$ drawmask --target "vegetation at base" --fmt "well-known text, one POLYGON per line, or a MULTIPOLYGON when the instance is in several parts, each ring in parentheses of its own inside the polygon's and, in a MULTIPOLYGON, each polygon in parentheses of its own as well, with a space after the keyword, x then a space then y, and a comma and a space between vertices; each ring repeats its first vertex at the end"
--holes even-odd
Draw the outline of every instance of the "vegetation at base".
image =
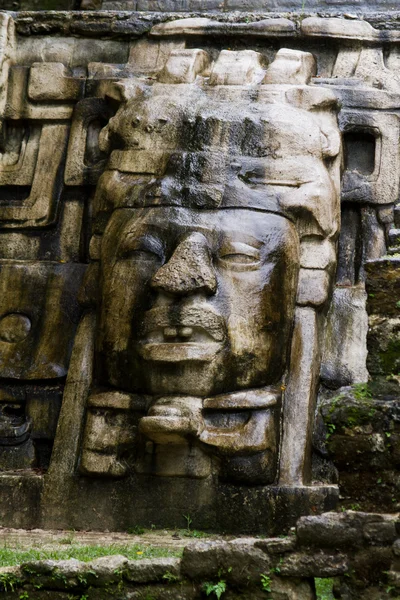
POLYGON ((334 600, 333 591, 332 593, 333 585, 333 578, 315 578, 316 596, 317 600, 334 600))
POLYGON ((0 567, 18 565, 24 562, 42 560, 64 560, 73 558, 84 562, 88 562, 99 557, 115 555, 122 555, 131 560, 139 560, 144 558, 177 557, 181 556, 183 550, 174 550, 150 546, 128 545, 129 546, 113 545, 104 546, 98 545, 90 545, 84 546, 72 545, 67 548, 43 550, 35 548, 27 549, 13 549, 6 547, 0 548, 0 567))
POLYGON ((210 582, 205 582, 203 585, 203 589, 208 597, 212 594, 215 595, 218 599, 219 600, 226 590, 226 583, 224 580, 220 580, 220 581, 216 583, 210 582))

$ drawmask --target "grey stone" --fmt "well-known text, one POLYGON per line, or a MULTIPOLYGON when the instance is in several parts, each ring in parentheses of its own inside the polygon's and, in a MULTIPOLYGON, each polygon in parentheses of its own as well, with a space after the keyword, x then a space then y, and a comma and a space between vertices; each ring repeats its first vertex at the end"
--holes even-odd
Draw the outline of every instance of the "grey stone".
POLYGON ((153 582, 162 581, 165 574, 169 573, 177 577, 180 577, 180 559, 176 558, 159 558, 155 559, 144 559, 129 561, 125 564, 123 572, 124 577, 129 581, 142 584, 153 582))
POLYGON ((367 350, 366 342, 368 327, 368 319, 366 311, 367 293, 360 287, 356 285, 351 287, 335 287, 325 329, 323 356, 321 367, 321 376, 323 383, 327 386, 335 388, 367 381, 369 376, 366 367, 367 350))
POLYGON ((394 543, 392 547, 393 552, 396 557, 400 557, 400 538, 394 542, 394 543))
POLYGON ((91 578, 92 585, 98 586, 102 586, 108 583, 112 583, 121 580, 123 571, 128 562, 127 558, 121 555, 115 555, 111 556, 101 557, 91 561, 87 566, 88 571, 94 571, 95 576, 91 578))
POLYGON ((289 556, 283 558, 283 560, 280 564, 281 575, 287 577, 313 577, 324 578, 342 575, 348 571, 349 567, 349 562, 347 558, 344 554, 331 554, 320 552, 316 552, 311 554, 305 553, 294 553, 289 556))
POLYGON ((57 566, 57 561, 51 560, 42 560, 38 561, 29 561, 21 563, 21 570, 29 574, 48 575, 52 573, 57 566))
POLYGON ((281 554, 292 551, 296 546, 297 541, 295 535, 290 537, 282 538, 273 538, 257 540, 254 544, 256 548, 259 548, 265 552, 273 555, 277 554, 281 554))
POLYGON ((234 585, 240 587, 259 582, 260 573, 268 573, 272 561, 262 549, 255 547, 256 539, 239 539, 231 542, 200 542, 185 547, 181 567, 183 576, 199 581, 207 577, 211 578, 216 577, 221 573, 234 585))
POLYGON ((396 539, 398 535, 396 528, 396 520, 395 519, 384 522, 372 523, 364 525, 364 537, 370 544, 375 545, 388 545, 393 543, 396 539))
POLYGON ((296 527, 297 538, 300 545, 312 545, 318 547, 328 547, 333 548, 347 546, 358 546, 362 544, 363 540, 363 523, 357 514, 347 513, 326 513, 320 516, 304 517, 300 518, 296 527))

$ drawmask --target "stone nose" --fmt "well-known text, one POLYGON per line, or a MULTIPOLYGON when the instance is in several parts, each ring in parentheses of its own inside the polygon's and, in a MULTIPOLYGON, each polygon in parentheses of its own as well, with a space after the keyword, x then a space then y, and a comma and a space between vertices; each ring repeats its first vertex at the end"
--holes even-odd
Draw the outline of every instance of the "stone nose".
POLYGON ((170 294, 179 295, 187 295, 201 291, 210 295, 215 293, 217 288, 217 283, 206 238, 201 233, 192 233, 182 240, 175 250, 169 261, 159 269, 152 279, 151 284, 154 289, 163 291, 170 294))

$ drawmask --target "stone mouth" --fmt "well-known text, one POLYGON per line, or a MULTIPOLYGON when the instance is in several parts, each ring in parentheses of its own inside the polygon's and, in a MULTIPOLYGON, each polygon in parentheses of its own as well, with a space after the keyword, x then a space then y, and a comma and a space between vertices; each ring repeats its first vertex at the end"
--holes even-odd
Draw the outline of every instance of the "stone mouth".
POLYGON ((215 341, 215 337, 212 332, 201 326, 180 324, 168 325, 161 324, 161 325, 148 332, 145 339, 144 338, 143 343, 176 345, 183 344, 208 344, 215 341))

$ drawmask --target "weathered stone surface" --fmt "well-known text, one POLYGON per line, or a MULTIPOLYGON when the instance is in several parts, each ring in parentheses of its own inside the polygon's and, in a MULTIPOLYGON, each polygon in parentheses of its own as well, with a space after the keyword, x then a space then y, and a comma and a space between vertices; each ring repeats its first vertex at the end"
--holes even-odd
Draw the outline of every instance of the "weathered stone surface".
POLYGON ((268 572, 271 565, 270 559, 263 551, 255 546, 255 539, 245 540, 238 539, 231 542, 220 542, 210 543, 199 542, 185 548, 182 559, 182 575, 201 582, 206 577, 214 578, 218 576, 218 572, 222 572, 228 581, 239 587, 245 586, 247 581, 251 585, 259 582, 260 574, 268 572))
POLYGON ((342 575, 347 572, 349 565, 347 558, 344 554, 339 554, 317 553, 310 555, 300 553, 291 555, 284 558, 280 566, 282 576, 289 577, 332 577, 342 575))
POLYGON ((296 530, 298 541, 300 545, 309 545, 335 548, 339 548, 349 546, 358 546, 362 544, 363 540, 363 522, 357 514, 346 513, 342 514, 338 513, 326 513, 318 517, 303 517, 298 521, 296 530))
POLYGON ((400 267, 400 258, 394 257, 385 257, 375 261, 368 262, 365 266, 367 277, 366 287, 368 295, 368 302, 367 307, 369 314, 386 316, 396 318, 400 309, 395 305, 400 297, 400 292, 398 272, 400 267))
POLYGON ((298 520, 296 531, 299 545, 336 548, 348 547, 359 547, 366 543, 374 545, 391 545, 397 537, 396 524, 398 520, 397 515, 387 516, 377 514, 348 511, 343 513, 326 513, 320 516, 312 517, 303 517, 298 520))
POLYGON ((321 410, 326 426, 322 436, 326 445, 327 454, 331 457, 339 472, 339 483, 345 507, 354 506, 372 511, 381 511, 384 506, 386 511, 398 510, 398 438, 399 408, 397 400, 398 394, 398 384, 396 380, 355 385, 351 388, 342 388, 321 406, 321 410))
POLYGON ((391 545, 395 541, 398 536, 397 526, 398 520, 395 516, 394 519, 386 522, 369 523, 364 526, 364 536, 367 541, 373 545, 391 545))
POLYGON ((263 551, 273 555, 292 551, 296 545, 296 539, 293 535, 292 537, 282 538, 271 538, 263 540, 259 540, 254 543, 255 547, 263 550, 263 551))
POLYGON ((132 582, 141 584, 158 581, 162 580, 164 575, 168 573, 178 578, 180 574, 180 559, 170 558, 161 558, 157 559, 147 559, 128 561, 124 566, 123 572, 125 578, 132 582))
MULTIPOLYGON (((320 461, 334 460, 345 505, 351 505, 355 485, 364 502, 397 508, 400 435, 396 413, 397 344, 396 229, 392 229, 400 179, 399 127, 399 17, 333 15, 327 2, 312 16, 301 6, 296 14, 264 12, 285 9, 276 2, 193 0, 177 2, 133 0, 130 12, 63 12, 4 15, 0 20, 0 252, 4 309, 0 316, 0 468, 49 468, 40 509, 27 513, 42 484, 25 484, 27 498, 11 513, 12 502, 20 496, 5 475, 0 488, 14 490, 2 509, 5 520, 124 529, 141 523, 175 525, 188 511, 202 526, 242 531, 287 532, 297 516, 334 506, 337 488, 311 486, 312 438, 320 461), (373 286, 369 362, 372 374, 391 378, 377 404, 351 394, 323 411, 326 425, 314 415, 319 377, 329 388, 366 381, 365 358, 364 261, 381 259, 389 243, 392 259, 376 263, 368 278, 373 286), (336 290, 332 299, 340 221, 340 195, 343 203, 336 290), (87 263, 88 275, 78 291, 87 263)), ((394 526, 385 523, 386 530, 371 525, 363 534, 364 544, 390 544, 394 526)), ((268 543, 263 561, 291 552, 292 543, 268 543)), ((350 526, 347 538, 338 524, 338 546, 356 546, 350 526)), ((82 9, 100 8, 99 0, 84 0, 82 9)), ((263 549, 253 545, 250 550, 256 563, 263 549)), ((323 468, 312 471, 323 479, 323 468)))
POLYGON ((121 580, 124 569, 127 565, 128 561, 123 555, 115 555, 114 556, 102 557, 91 561, 87 566, 87 571, 93 571, 94 577, 92 576, 90 580, 92 585, 101 587, 106 584, 117 582, 121 580))
POLYGON ((324 384, 333 388, 364 382, 368 380, 368 373, 366 367, 367 350, 366 345, 366 340, 368 328, 368 318, 366 312, 366 304, 367 294, 362 287, 335 287, 326 325, 323 356, 321 368, 321 377, 324 384))

